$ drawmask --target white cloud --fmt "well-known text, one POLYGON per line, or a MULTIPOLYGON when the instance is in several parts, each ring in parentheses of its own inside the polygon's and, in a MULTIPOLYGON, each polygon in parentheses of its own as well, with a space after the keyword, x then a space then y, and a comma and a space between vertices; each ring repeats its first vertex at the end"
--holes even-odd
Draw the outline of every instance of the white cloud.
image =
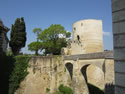
POLYGON ((111 34, 111 32, 104 32, 103 30, 103 35, 106 36, 110 36, 111 34))

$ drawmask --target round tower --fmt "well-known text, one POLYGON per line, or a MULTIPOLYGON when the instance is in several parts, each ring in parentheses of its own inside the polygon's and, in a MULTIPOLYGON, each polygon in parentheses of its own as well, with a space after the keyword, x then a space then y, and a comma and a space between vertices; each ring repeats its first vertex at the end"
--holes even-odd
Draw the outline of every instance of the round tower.
POLYGON ((103 44, 103 39, 102 26, 102 22, 101 20, 97 20, 90 19, 86 20, 82 20, 78 21, 73 24, 73 39, 74 41, 77 40, 81 41, 83 43, 85 51, 85 53, 89 53, 102 52, 104 51, 103 44))

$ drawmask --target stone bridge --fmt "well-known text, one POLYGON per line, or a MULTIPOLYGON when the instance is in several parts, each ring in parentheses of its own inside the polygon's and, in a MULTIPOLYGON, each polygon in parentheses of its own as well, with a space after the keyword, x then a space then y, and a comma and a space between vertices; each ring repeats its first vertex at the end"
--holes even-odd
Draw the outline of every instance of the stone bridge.
POLYGON ((61 84, 63 84, 72 88, 74 93, 75 94, 89 94, 89 90, 88 88, 89 84, 91 84, 103 90, 105 85, 110 83, 114 83, 114 67, 113 52, 109 51, 105 52, 96 53, 88 54, 75 55, 65 56, 34 56, 29 62, 30 67, 28 69, 29 73, 25 79, 21 84, 19 89, 14 93, 17 94, 48 94, 46 91, 47 88, 51 89, 50 90, 49 94, 53 94, 61 84))
POLYGON ((88 54, 75 55, 65 56, 64 59, 65 66, 69 72, 70 77, 73 83, 73 86, 74 94, 88 94, 88 85, 91 84, 103 90, 104 90, 105 85, 108 84, 113 84, 114 82, 114 67, 113 52, 109 51, 105 52, 104 52, 88 54))

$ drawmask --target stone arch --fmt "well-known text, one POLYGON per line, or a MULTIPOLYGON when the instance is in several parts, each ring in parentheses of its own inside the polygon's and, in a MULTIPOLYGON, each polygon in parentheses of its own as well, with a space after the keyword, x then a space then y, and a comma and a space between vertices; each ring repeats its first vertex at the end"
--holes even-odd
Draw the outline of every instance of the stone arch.
POLYGON ((87 68, 90 64, 88 64, 86 65, 81 68, 81 72, 87 84, 87 76, 86 72, 87 68))
POLYGON ((99 67, 93 64, 87 64, 83 66, 80 71, 81 71, 82 74, 89 89, 90 84, 91 85, 93 85, 101 89, 104 89, 104 74, 103 70, 99 67))
POLYGON ((73 71, 73 64, 69 62, 65 64, 65 66, 68 71, 70 75, 72 81, 73 71))

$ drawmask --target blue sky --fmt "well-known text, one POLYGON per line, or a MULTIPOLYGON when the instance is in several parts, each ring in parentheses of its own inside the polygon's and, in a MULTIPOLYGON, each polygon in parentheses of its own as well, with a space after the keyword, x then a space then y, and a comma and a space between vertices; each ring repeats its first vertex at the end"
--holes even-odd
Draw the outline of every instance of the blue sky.
MULTIPOLYGON (((104 38, 103 36, 104 44, 104 49, 108 49, 111 50, 113 49, 112 34, 112 23, 111 4, 111 0, 1 0, 0 5, 0 17, 3 21, 4 23, 7 27, 11 28, 11 26, 14 22, 17 17, 24 17, 25 23, 26 23, 27 41, 26 45, 30 43, 31 42, 36 40, 36 36, 32 31, 34 28, 39 27, 43 29, 47 28, 52 24, 60 24, 65 27, 66 30, 71 31, 72 31, 72 24, 76 21, 83 19, 99 19, 103 21, 103 26, 104 38)), ((26 47, 21 50, 25 53, 30 53, 27 49, 27 47, 26 47)), ((8 32, 8 36, 9 38, 10 31, 8 32)))

